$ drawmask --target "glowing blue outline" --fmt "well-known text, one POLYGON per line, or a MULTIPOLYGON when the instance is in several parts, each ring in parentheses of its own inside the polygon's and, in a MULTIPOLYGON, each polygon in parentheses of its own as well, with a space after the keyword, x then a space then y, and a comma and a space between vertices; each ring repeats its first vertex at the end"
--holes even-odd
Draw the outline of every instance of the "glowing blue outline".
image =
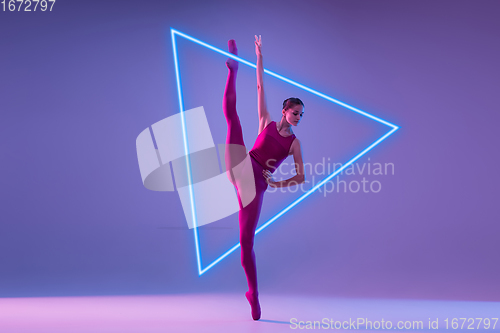
MULTIPOLYGON (((263 72, 268 74, 318 96, 328 100, 381 123, 392 128, 392 129, 362 151, 350 160, 339 169, 321 181, 308 191, 298 198, 261 226, 255 232, 256 235, 320 187, 341 172, 355 161, 379 144, 396 131, 399 127, 382 119, 363 111, 294 81, 266 69, 263 72)), ((192 183, 190 165, 188 154, 187 136, 185 126, 183 103, 182 97, 175 36, 178 35, 214 51, 245 64, 256 69, 256 64, 252 63, 233 54, 210 45, 172 28, 171 32, 174 56, 175 69, 177 82, 179 102, 183 129, 184 146, 186 155, 187 168, 190 185, 192 183)), ((240 243, 235 245, 203 269, 201 267, 201 257, 197 227, 194 197, 191 186, 190 189, 191 210, 194 223, 194 233, 199 277, 206 272, 239 247, 240 243)))

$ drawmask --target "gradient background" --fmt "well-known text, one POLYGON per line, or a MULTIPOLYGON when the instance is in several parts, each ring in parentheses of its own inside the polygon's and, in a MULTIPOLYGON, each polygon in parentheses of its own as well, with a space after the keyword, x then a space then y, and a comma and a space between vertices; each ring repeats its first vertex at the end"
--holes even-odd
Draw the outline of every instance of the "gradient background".
MULTIPOLYGON (((395 163, 395 175, 367 176, 368 181, 377 180, 383 185, 380 193, 314 193, 255 238, 260 293, 272 293, 364 297, 500 301, 498 170, 498 88, 500 84, 500 46, 498 42, 500 1, 360 1, 66 1, 58 0, 52 12, 0 12, 1 207, 0 238, 0 297, 245 292, 246 282, 237 251, 199 278, 197 271, 193 232, 188 229, 177 192, 151 192, 141 184, 134 139, 148 126, 179 111, 169 28, 174 28, 225 50, 228 39, 236 39, 241 57, 255 62, 254 34, 262 34, 265 67, 400 126, 400 130, 357 162, 395 163)), ((324 157, 343 163, 389 129, 379 124, 266 76, 268 104, 273 120, 280 120, 282 100, 295 95, 306 104, 304 120, 294 131, 303 143, 305 162, 315 163, 324 157)), ((181 39, 178 45, 186 109, 203 105, 216 143, 224 143, 226 129, 221 104, 227 70, 224 57, 181 39)), ((255 70, 241 64, 238 80, 238 105, 249 150, 258 134, 255 70)), ((238 240, 237 214, 200 230, 205 265, 238 240)), ((268 219, 299 193, 266 194, 260 223, 268 219)), ((342 180, 362 180, 362 176, 344 176, 342 180)))

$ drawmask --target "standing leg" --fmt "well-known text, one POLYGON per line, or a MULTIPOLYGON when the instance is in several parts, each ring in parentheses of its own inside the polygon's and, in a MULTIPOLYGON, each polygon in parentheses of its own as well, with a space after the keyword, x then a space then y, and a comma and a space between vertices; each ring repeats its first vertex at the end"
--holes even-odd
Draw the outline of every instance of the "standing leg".
POLYGON ((258 297, 259 295, 258 289, 255 253, 253 249, 254 243, 255 232, 260 215, 265 191, 266 191, 268 186, 264 178, 261 173, 263 169, 255 160, 251 159, 253 165, 255 188, 255 197, 247 206, 243 207, 239 198, 240 190, 238 187, 238 197, 240 205, 239 217, 241 256, 241 262, 246 274, 249 290, 245 294, 252 308, 252 316, 254 320, 260 319, 261 311, 258 297))
POLYGON ((261 311, 258 296, 258 290, 257 275, 255 253, 253 249, 255 232, 259 218, 262 205, 264 191, 257 191, 255 199, 251 203, 239 210, 240 237, 241 255, 241 263, 244 269, 246 276, 249 290, 245 294, 252 308, 252 316, 254 320, 260 319, 261 311))

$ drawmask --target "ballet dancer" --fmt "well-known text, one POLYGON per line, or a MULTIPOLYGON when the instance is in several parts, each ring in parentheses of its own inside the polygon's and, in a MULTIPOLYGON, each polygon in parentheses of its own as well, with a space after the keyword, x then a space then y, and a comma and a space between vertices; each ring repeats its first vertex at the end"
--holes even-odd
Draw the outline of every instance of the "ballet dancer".
MULTIPOLYGON (((257 78, 259 123, 258 136, 252 149, 248 152, 253 172, 255 187, 255 196, 249 204, 243 205, 240 197, 242 189, 232 169, 248 157, 243 139, 242 129, 236 107, 236 80, 238 69, 238 61, 230 58, 226 61, 228 73, 223 99, 223 110, 228 127, 226 140, 225 159, 228 176, 237 191, 239 206, 239 219, 241 254, 241 263, 245 272, 249 289, 245 295, 251 307, 251 315, 254 320, 259 320, 261 316, 257 279, 255 254, 253 249, 255 232, 259 217, 263 200, 263 196, 268 187, 284 187, 297 185, 305 182, 301 143, 292 131, 292 127, 299 124, 304 113, 304 104, 299 98, 288 98, 283 102, 282 115, 280 122, 272 121, 267 108, 264 91, 263 78, 264 73, 261 48, 261 35, 255 37, 255 49, 257 57, 257 65, 256 74, 257 78), (285 180, 275 181, 272 174, 288 155, 293 155, 297 175, 285 180)), ((230 53, 237 55, 238 53, 235 41, 232 39, 228 41, 228 48, 230 53)))

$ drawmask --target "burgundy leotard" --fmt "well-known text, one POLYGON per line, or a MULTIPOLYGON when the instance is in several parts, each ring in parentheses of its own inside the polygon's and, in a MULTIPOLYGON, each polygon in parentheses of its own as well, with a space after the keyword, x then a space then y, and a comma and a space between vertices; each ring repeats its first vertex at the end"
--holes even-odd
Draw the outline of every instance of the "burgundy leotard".
POLYGON ((268 169, 274 172, 287 157, 292 143, 295 138, 295 134, 285 137, 284 137, 278 132, 275 121, 271 121, 258 136, 253 147, 249 152, 249 153, 263 168, 268 169))

